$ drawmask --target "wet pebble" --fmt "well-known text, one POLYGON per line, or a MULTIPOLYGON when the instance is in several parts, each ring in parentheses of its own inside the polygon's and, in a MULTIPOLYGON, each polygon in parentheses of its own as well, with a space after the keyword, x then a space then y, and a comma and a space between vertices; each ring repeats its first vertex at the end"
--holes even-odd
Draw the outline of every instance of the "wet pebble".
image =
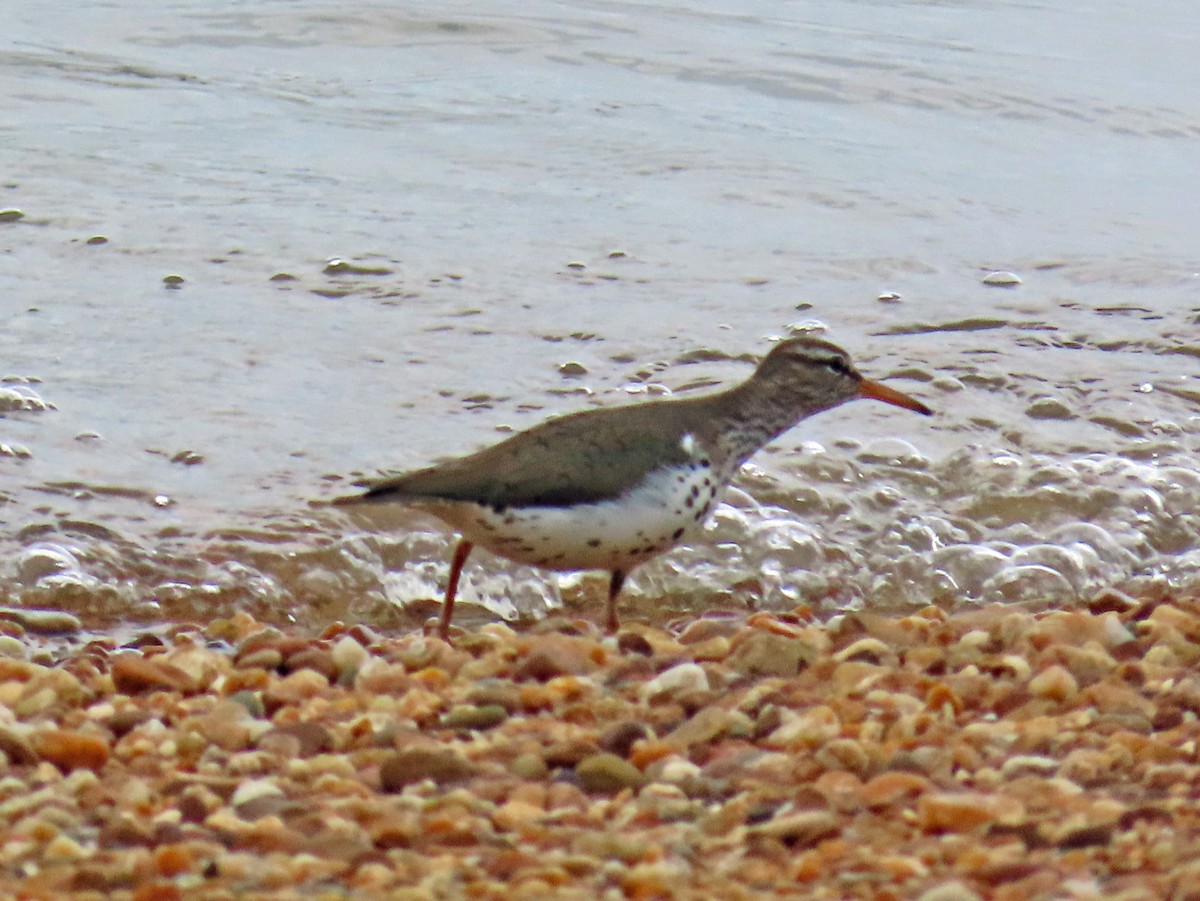
POLYGON ((990 272, 981 279, 982 284, 990 286, 1012 288, 1021 285, 1021 278, 1012 272, 996 270, 990 272))
MULTIPOLYGON (((9 620, 18 624, 27 632, 45 635, 61 635, 79 633, 82 629, 82 624, 78 618, 65 611, 28 608, 2 607, 0 611, 0 620, 9 620)), ((59 558, 55 558, 54 573, 61 570, 59 558)), ((69 567, 74 565, 74 560, 70 559, 65 565, 69 567)))
POLYGON ((1024 411, 1027 416, 1034 419, 1049 420, 1070 420, 1076 418, 1075 412, 1065 403, 1057 398, 1049 397, 1042 397, 1031 401, 1024 411))

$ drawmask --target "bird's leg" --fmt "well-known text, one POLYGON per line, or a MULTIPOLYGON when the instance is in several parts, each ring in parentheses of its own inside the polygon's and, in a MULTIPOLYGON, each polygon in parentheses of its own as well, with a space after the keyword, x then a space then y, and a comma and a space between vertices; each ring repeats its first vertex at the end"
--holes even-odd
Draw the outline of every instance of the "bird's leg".
POLYGON ((449 631, 452 617, 454 602, 462 570, 465 563, 473 547, 472 543, 465 539, 461 539, 455 549, 451 564, 450 571, 438 628, 438 637, 449 642, 449 631))
POLYGON ((625 580, 625 571, 617 569, 612 571, 607 602, 607 614, 606 629, 611 634, 615 634, 619 628, 619 621, 617 613, 617 598, 625 580))

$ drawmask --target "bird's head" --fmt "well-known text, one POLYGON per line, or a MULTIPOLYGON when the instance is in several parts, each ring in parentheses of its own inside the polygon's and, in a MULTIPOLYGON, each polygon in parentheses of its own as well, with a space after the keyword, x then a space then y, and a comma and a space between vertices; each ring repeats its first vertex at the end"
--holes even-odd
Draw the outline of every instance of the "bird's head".
POLYGON ((865 378, 854 367, 848 354, 832 343, 812 337, 799 337, 782 341, 771 350, 758 366, 753 380, 765 385, 776 386, 788 393, 802 395, 807 403, 817 409, 825 409, 856 398, 874 399, 926 415, 933 412, 917 399, 878 382, 865 378))

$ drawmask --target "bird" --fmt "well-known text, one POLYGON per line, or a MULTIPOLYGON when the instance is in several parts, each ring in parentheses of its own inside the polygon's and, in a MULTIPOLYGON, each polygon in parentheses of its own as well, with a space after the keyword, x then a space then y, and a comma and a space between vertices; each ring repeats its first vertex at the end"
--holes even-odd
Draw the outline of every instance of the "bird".
POLYGON ((454 603, 464 565, 476 545, 514 562, 557 571, 606 570, 609 574, 605 627, 610 634, 619 631, 618 597, 631 569, 697 536, 739 468, 757 451, 805 418, 858 398, 874 399, 928 416, 933 411, 919 400, 858 373, 846 351, 825 340, 805 335, 777 342, 746 381, 723 390, 692 397, 655 399, 626 405, 588 409, 550 419, 477 452, 411 472, 368 481, 363 492, 335 499, 334 505, 401 504, 432 514, 459 532, 438 623, 437 636, 449 642, 454 603))

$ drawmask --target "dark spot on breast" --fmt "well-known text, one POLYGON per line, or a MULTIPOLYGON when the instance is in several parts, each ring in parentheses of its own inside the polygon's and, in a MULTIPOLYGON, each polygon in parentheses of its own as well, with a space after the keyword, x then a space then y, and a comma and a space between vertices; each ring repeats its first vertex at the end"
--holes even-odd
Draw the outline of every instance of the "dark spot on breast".
POLYGON ((686 474, 681 474, 676 477, 677 483, 684 484, 686 481, 686 474))
POLYGON ((694 498, 698 497, 700 492, 699 486, 694 486, 691 487, 690 496, 694 498))
POLYGON ((694 505, 694 498, 690 496, 685 499, 685 506, 691 509, 694 505))
POLYGON ((587 540, 587 545, 590 547, 596 548, 600 547, 602 543, 600 539, 595 538, 587 540))
POLYGON ((703 482, 704 486, 709 487, 713 484, 710 478, 706 477, 703 482))
POLYGON ((711 468, 711 461, 706 458, 699 460, 700 467, 705 468, 711 468))
POLYGON ((682 537, 685 531, 684 527, 680 527, 675 530, 672 534, 672 540, 677 541, 682 537))

